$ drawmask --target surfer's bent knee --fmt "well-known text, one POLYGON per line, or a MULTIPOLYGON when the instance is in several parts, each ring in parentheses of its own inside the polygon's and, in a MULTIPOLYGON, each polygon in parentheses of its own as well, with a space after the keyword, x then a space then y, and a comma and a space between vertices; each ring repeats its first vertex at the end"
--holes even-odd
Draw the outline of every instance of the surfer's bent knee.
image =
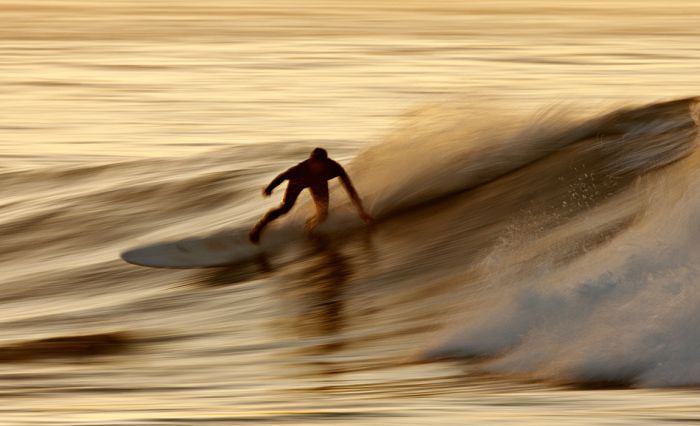
POLYGON ((293 205, 292 205, 286 203, 282 203, 276 210, 276 211, 279 215, 283 215, 287 213, 292 209, 293 205))

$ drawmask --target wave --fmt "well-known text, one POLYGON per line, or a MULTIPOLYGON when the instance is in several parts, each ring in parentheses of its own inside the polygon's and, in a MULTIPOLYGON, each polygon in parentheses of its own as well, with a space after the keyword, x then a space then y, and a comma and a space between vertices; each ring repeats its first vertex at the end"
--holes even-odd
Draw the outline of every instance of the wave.
MULTIPOLYGON (((696 349, 700 319, 694 312, 697 265, 698 211, 698 99, 689 98, 635 107, 627 107, 587 116, 571 108, 552 109, 534 117, 518 117, 518 113, 429 106, 407 115, 403 126, 380 142, 358 152, 346 167, 378 225, 368 231, 373 249, 360 244, 350 250, 349 262, 368 262, 356 280, 391 289, 385 303, 421 319, 414 329, 438 328, 437 317, 445 317, 445 330, 424 345, 416 359, 470 358, 482 372, 579 385, 609 383, 630 386, 676 386, 700 384, 700 349, 696 349)), ((216 232, 213 238, 244 232, 270 203, 258 197, 260 189, 274 174, 305 157, 318 142, 298 142, 237 146, 186 158, 165 158, 83 166, 54 166, 41 169, 5 171, 0 223, 4 247, 0 260, 12 265, 7 297, 46 297, 72 288, 84 295, 89 291, 102 292, 106 282, 142 285, 138 280, 159 280, 116 261, 119 251, 137 244, 216 232)), ((322 228, 340 247, 357 236, 362 226, 338 185, 332 187, 332 216, 322 228)), ((286 246, 314 207, 305 194, 298 209, 266 231, 272 245, 286 246)), ((359 149, 358 143, 339 143, 330 152, 334 157, 347 158, 359 149)))
MULTIPOLYGON (((472 358, 482 372, 577 385, 618 385, 648 387, 697 385, 700 381, 700 349, 697 345, 700 315, 696 314, 700 235, 700 208, 697 143, 698 99, 685 99, 613 112, 574 126, 567 143, 542 142, 544 152, 534 161, 511 162, 508 173, 481 185, 481 200, 491 199, 490 204, 477 203, 478 208, 488 209, 493 217, 505 217, 498 211, 507 208, 517 213, 495 233, 492 228, 482 256, 463 266, 472 272, 468 290, 450 290, 452 298, 463 298, 452 305, 456 315, 444 336, 429 344, 417 359, 472 358), (508 191, 521 191, 528 195, 515 203, 499 198, 508 191)), ((566 139, 571 133, 565 131, 554 138, 566 139)), ((470 228, 484 227, 486 219, 470 228)), ((469 212, 473 215, 489 216, 482 212, 469 212)))

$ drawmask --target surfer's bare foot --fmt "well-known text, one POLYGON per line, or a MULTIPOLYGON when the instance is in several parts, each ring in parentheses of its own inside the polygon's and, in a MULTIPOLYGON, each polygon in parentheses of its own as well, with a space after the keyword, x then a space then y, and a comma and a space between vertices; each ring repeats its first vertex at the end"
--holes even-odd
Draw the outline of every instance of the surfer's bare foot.
POLYGON ((260 240, 260 233, 258 229, 253 229, 249 234, 249 239, 251 243, 255 244, 259 244, 260 240))

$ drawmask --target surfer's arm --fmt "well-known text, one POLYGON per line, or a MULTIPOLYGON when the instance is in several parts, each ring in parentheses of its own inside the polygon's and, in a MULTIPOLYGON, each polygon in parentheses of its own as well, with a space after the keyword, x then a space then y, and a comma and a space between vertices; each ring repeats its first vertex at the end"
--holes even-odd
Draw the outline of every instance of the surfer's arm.
POLYGON ((368 223, 374 219, 365 211, 362 202, 349 177, 344 169, 340 168, 339 173, 339 177, 344 187, 356 208, 362 220, 368 223))
POLYGON ((264 188, 263 193, 266 197, 267 196, 271 195, 272 191, 278 186, 285 180, 289 179, 289 173, 291 169, 281 173, 281 174, 274 178, 266 188, 264 188))

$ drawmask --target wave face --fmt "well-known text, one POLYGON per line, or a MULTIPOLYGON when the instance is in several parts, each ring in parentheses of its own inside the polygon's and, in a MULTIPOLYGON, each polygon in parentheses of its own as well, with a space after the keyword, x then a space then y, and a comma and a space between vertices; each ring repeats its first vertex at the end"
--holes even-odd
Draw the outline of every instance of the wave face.
POLYGON ((579 385, 616 385, 650 387, 697 385, 700 381, 700 348, 697 344, 700 318, 695 307, 698 303, 697 286, 700 200, 698 196, 697 105, 693 98, 617 111, 564 127, 547 125, 546 121, 508 138, 494 149, 475 154, 466 147, 464 157, 475 163, 459 170, 464 187, 452 188, 465 208, 444 227, 468 241, 467 256, 454 280, 465 273, 469 282, 453 288, 451 297, 461 299, 450 307, 454 316, 446 332, 418 355, 419 359, 472 358, 484 373, 579 385))

